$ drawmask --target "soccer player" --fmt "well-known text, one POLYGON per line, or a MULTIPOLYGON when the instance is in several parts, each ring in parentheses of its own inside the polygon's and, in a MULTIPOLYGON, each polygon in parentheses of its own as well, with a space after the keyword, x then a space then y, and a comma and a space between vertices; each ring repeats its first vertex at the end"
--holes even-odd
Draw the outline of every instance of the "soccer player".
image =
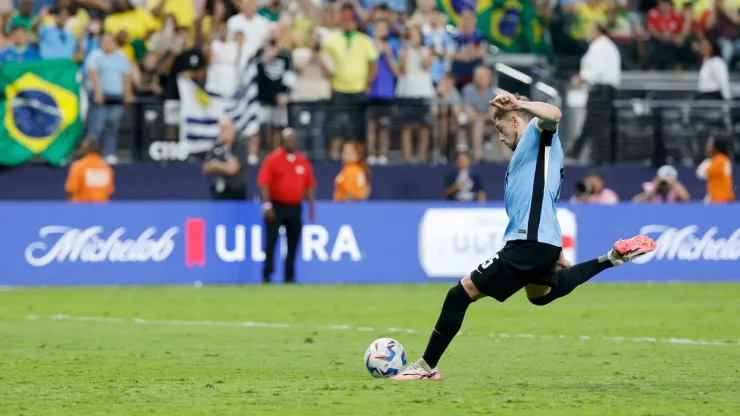
POLYGON ((479 299, 488 296, 502 302, 524 287, 530 303, 541 306, 565 296, 603 270, 632 260, 656 248, 654 241, 648 237, 639 235, 630 239, 617 241, 609 252, 597 258, 573 266, 563 257, 561 232, 556 216, 555 204, 559 196, 563 174, 563 152, 556 127, 561 117, 561 110, 544 102, 532 102, 524 96, 501 93, 490 103, 496 108, 493 118, 502 142, 514 152, 506 173, 504 198, 509 221, 505 234, 506 245, 495 255, 482 263, 448 291, 442 310, 422 358, 411 364, 394 378, 398 380, 425 379, 440 379, 441 375, 436 367, 442 355, 460 329, 468 306, 479 299))

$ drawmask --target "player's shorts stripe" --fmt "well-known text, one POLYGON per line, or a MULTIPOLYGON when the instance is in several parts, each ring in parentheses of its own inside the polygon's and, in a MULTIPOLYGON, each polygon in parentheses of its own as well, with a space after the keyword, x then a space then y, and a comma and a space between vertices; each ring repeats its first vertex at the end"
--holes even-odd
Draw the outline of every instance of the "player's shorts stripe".
POLYGON ((540 139, 535 171, 535 175, 533 183, 532 198, 530 208, 527 231, 527 240, 534 241, 538 241, 538 232, 541 219, 542 210, 546 178, 546 152, 546 148, 551 147, 554 132, 550 131, 542 131, 540 134, 540 139))

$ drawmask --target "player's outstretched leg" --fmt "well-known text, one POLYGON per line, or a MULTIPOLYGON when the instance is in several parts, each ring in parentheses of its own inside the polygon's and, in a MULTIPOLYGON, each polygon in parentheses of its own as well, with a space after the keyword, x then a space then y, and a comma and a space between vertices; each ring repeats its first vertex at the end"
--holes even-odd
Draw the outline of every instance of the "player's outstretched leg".
POLYGON ((476 289, 468 275, 449 290, 443 304, 441 313, 432 333, 424 354, 418 361, 409 364, 407 368, 393 378, 399 380, 429 379, 434 380, 441 379, 441 375, 436 368, 438 362, 444 352, 461 328, 468 306, 477 299, 484 296, 476 289))
POLYGON ((527 286, 527 294, 531 303, 541 306, 549 303, 572 292, 578 286, 584 283, 602 271, 612 267, 620 265, 633 260, 656 249, 656 244, 650 237, 639 235, 629 239, 617 241, 608 253, 597 258, 558 271, 554 274, 558 285, 546 291, 541 291, 542 295, 538 294, 535 287, 533 291, 527 286))

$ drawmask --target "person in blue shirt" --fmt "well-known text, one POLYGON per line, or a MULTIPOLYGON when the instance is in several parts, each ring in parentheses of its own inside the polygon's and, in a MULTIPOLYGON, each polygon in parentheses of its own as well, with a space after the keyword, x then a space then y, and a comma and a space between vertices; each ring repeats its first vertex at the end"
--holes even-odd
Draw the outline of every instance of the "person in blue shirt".
POLYGON ((557 130, 562 113, 558 108, 544 102, 532 102, 522 96, 503 93, 490 102, 496 109, 493 117, 501 141, 514 152, 505 177, 505 205, 509 221, 504 238, 506 244, 497 254, 482 263, 448 292, 439 317, 422 358, 411 364, 394 378, 401 380, 424 379, 441 379, 440 372, 435 368, 443 353, 460 329, 467 309, 476 300, 488 296, 502 302, 524 287, 530 303, 541 306, 565 296, 603 270, 630 261, 656 249, 655 241, 646 236, 637 236, 627 240, 619 240, 608 253, 597 258, 572 266, 562 253, 562 239, 556 215, 555 203, 559 197, 562 178, 563 152, 557 130))
POLYGON ((382 20, 374 22, 372 36, 379 54, 377 75, 369 86, 367 115, 368 119, 367 140, 368 163, 372 165, 379 164, 384 165, 388 163, 388 154, 390 146, 389 130, 395 115, 394 99, 399 68, 397 61, 398 57, 398 49, 389 39, 389 22, 382 20))
POLYGON ((131 65, 128 58, 124 52, 120 51, 118 43, 112 34, 106 33, 101 37, 101 48, 91 52, 86 63, 91 89, 91 101, 88 116, 88 130, 87 135, 102 142, 103 154, 108 164, 115 164, 119 161, 116 156, 118 132, 126 105, 131 103, 133 99, 133 91, 131 75, 131 65))
POLYGON ((17 25, 9 27, 9 38, 11 42, 10 46, 0 50, 0 63, 23 62, 36 61, 42 59, 37 49, 28 43, 28 34, 26 28, 22 26, 17 25))
POLYGON ((69 8, 53 8, 50 14, 55 17, 55 25, 41 25, 39 32, 39 48, 42 59, 73 59, 78 50, 80 43, 72 31, 64 28, 71 15, 69 8))
POLYGON ((451 70, 459 90, 464 85, 472 81, 475 68, 483 64, 483 59, 489 54, 489 46, 483 35, 476 28, 477 22, 477 18, 474 10, 467 8, 461 14, 458 32, 454 35, 450 54, 452 59, 451 70))

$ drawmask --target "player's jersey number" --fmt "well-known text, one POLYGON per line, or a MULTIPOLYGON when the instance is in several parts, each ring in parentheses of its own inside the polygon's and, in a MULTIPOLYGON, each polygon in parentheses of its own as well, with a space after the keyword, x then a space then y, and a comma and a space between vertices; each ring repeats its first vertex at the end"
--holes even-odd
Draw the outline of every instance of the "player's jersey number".
POLYGON ((497 254, 480 264, 478 267, 479 270, 483 270, 489 267, 495 260, 499 258, 498 252, 497 254))

